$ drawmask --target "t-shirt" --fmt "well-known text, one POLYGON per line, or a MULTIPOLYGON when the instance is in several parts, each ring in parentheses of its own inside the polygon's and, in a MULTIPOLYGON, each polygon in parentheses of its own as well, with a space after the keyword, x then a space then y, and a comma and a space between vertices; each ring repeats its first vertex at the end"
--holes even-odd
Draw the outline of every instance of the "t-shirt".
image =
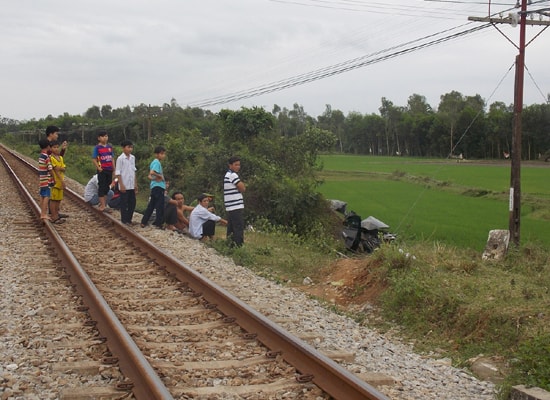
POLYGON ((39 188, 45 188, 49 187, 49 184, 52 180, 50 173, 52 167, 49 155, 45 152, 41 152, 39 156, 38 162, 39 166, 38 168, 39 172, 39 188))
POLYGON ((222 218, 214 214, 209 211, 200 204, 194 208, 189 217, 189 234, 194 238, 198 239, 202 238, 203 230, 203 225, 206 221, 211 220, 217 222, 222 218))
POLYGON ((98 161, 103 171, 113 171, 113 159, 114 155, 112 145, 108 144, 104 146, 99 144, 94 147, 94 148, 92 157, 98 160, 98 161))
POLYGON ((84 200, 88 202, 92 200, 94 196, 98 194, 98 191, 99 187, 97 175, 94 175, 88 182, 84 190, 84 200))
MULTIPOLYGON (((149 167, 150 172, 152 170, 158 173, 159 174, 163 175, 163 171, 162 166, 159 160, 155 158, 150 164, 150 169, 149 167)), ((152 189, 155 187, 161 187, 162 189, 166 189, 165 182, 164 180, 160 181, 153 179, 150 183, 150 189, 152 189)))
POLYGON ((231 211, 244 208, 244 201, 242 193, 238 190, 237 185, 240 181, 240 179, 237 173, 229 169, 224 176, 224 204, 227 211, 231 211))
POLYGON ((135 156, 131 154, 127 156, 123 153, 116 159, 116 167, 115 174, 120 176, 126 190, 135 190, 135 173, 136 169, 135 164, 135 156))
MULTIPOLYGON (((65 174, 64 172, 60 171, 52 171, 52 175, 55 179, 55 185, 54 187, 58 189, 63 189, 63 182, 65 174)), ((66 168, 66 165, 64 164, 64 160, 62 156, 58 156, 59 158, 60 159, 55 158, 57 157, 53 155, 49 157, 51 158, 50 159, 53 169, 53 167, 57 167, 66 168)))

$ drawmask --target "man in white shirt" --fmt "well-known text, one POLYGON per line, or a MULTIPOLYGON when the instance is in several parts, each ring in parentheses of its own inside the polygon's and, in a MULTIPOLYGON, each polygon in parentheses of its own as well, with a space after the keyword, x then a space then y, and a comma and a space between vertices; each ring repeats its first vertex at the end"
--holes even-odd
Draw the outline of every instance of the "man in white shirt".
POLYGON ((191 211, 189 218, 189 234, 194 238, 203 241, 214 238, 216 222, 220 222, 223 225, 227 225, 227 221, 219 216, 214 214, 208 210, 209 202, 209 197, 202 193, 197 199, 199 204, 191 211))
POLYGON ((122 150, 122 154, 117 158, 116 163, 115 174, 118 180, 118 185, 120 193, 120 201, 121 223, 131 225, 136 205, 136 194, 138 191, 138 187, 136 177, 135 157, 132 153, 133 149, 133 143, 129 140, 124 140, 121 144, 122 150))
POLYGON ((223 187, 224 191, 224 203, 227 214, 228 221, 227 228, 227 237, 231 244, 238 247, 242 246, 244 241, 244 203, 243 194, 246 190, 244 182, 240 178, 238 174, 241 168, 241 161, 239 157, 233 156, 228 161, 228 170, 225 175, 223 187))
MULTIPOLYGON (((84 200, 94 206, 99 204, 99 200, 98 193, 99 186, 97 174, 94 174, 88 182, 85 187, 84 192, 84 200)), ((113 190, 109 190, 107 197, 107 203, 110 201, 114 194, 113 190)))

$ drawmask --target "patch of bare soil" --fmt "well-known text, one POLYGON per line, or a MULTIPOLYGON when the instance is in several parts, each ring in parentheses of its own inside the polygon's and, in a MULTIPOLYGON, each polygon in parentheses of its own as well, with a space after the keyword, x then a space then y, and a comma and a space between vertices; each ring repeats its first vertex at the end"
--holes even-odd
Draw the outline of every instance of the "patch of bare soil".
POLYGON ((357 305, 376 304, 378 298, 385 288, 376 276, 378 267, 374 261, 368 257, 362 258, 351 258, 338 260, 335 262, 320 275, 322 277, 320 281, 307 285, 299 286, 301 290, 311 295, 344 308, 357 305))

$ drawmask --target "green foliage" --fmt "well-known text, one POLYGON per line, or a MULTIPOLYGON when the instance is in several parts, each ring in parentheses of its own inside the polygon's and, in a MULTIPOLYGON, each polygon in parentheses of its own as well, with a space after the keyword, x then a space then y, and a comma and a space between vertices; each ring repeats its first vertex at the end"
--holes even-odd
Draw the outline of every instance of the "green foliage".
POLYGON ((236 264, 242 265, 252 270, 259 275, 280 283, 301 283, 306 276, 318 280, 324 268, 328 266, 337 256, 338 244, 329 237, 306 238, 287 231, 282 227, 272 225, 268 220, 258 220, 254 231, 246 232, 246 245, 238 248, 232 247, 224 240, 216 240, 210 244, 219 252, 232 258, 236 264))
POLYGON ((514 357, 512 364, 512 374, 507 378, 506 383, 511 386, 521 384, 528 386, 537 386, 550 392, 550 334, 540 334, 523 342, 519 345, 514 357))
MULTIPOLYGON (((550 276, 549 252, 544 241, 530 241, 524 230, 522 247, 510 249, 505 260, 492 263, 481 261, 480 249, 485 242, 488 228, 475 240, 478 250, 457 245, 460 241, 454 230, 441 241, 438 233, 462 224, 466 235, 474 236, 474 230, 491 216, 492 209, 506 203, 506 196, 499 194, 508 183, 508 173, 503 174, 499 167, 486 168, 453 164, 442 167, 433 160, 400 159, 393 157, 333 157, 321 157, 330 168, 338 161, 348 169, 344 173, 324 176, 328 180, 333 177, 334 193, 354 208, 358 204, 365 208, 364 216, 372 214, 401 230, 397 245, 383 246, 367 258, 373 274, 386 290, 380 299, 381 315, 399 323, 402 334, 413 339, 420 350, 437 348, 449 354, 457 364, 463 365, 468 358, 481 353, 512 358, 509 384, 523 383, 548 388, 550 326, 548 319, 550 276), (401 224, 404 215, 411 216, 411 205, 418 205, 433 193, 435 199, 422 204, 423 213, 401 224), (426 235, 417 234, 420 218, 429 222, 444 221, 426 235), (464 221, 463 211, 474 214, 474 219, 464 221), (470 189, 482 197, 464 196, 470 189), (480 203, 489 200, 492 207, 484 208, 480 203), (437 212, 439 205, 444 205, 442 214, 437 212), (449 220, 449 211, 458 213, 449 220)), ((134 152, 138 161, 138 177, 143 180, 156 144, 163 144, 168 150, 165 169, 174 189, 184 189, 188 199, 205 190, 216 194, 216 205, 221 213, 221 178, 227 167, 227 158, 238 150, 243 160, 242 176, 247 185, 246 200, 248 221, 254 222, 255 231, 246 232, 246 246, 232 249, 224 240, 213 241, 212 246, 241 264, 278 283, 301 283, 307 276, 318 282, 342 247, 341 241, 333 241, 331 233, 335 226, 338 234, 342 223, 327 209, 322 197, 315 192, 318 187, 317 152, 332 139, 326 132, 319 132, 317 146, 293 136, 278 136, 268 131, 251 134, 245 142, 237 138, 228 147, 226 141, 231 130, 209 133, 196 127, 180 127, 153 138, 151 143, 137 142, 134 152)), ((550 196, 547 186, 543 185, 547 172, 545 168, 524 168, 521 173, 525 180, 522 190, 529 205, 522 223, 522 230, 538 223, 547 231, 547 222, 544 218, 550 196)), ((85 183, 93 171, 90 159, 91 147, 72 142, 67 153, 69 176, 82 173, 81 183, 85 183)), ((24 153, 35 158, 38 153, 37 144, 25 142, 27 138, 9 134, 2 139, 17 143, 24 153)), ((209 130, 221 124, 209 119, 209 130)), ((352 288, 354 295, 360 295, 362 286, 352 288)), ((545 233, 542 228, 534 236, 539 240, 545 233)))
POLYGON ((225 133, 225 145, 232 146, 233 143, 238 142, 244 143, 258 136, 272 131, 275 124, 275 120, 273 116, 262 108, 258 107, 254 107, 250 109, 243 107, 240 111, 235 111, 224 109, 219 112, 219 117, 224 125, 225 133))
MULTIPOLYGON (((388 224, 393 232, 398 233, 400 238, 432 240, 481 251, 485 245, 488 232, 493 229, 502 229, 508 226, 508 190, 510 175, 510 166, 503 164, 484 164, 468 165, 438 160, 386 157, 324 155, 319 157, 325 169, 319 174, 325 181, 318 189, 328 198, 334 198, 348 202, 348 210, 353 210, 363 217, 373 215, 388 224)), ((544 184, 548 173, 548 169, 531 164, 522 166, 522 243, 550 243, 550 232, 547 228, 550 206, 550 187, 544 184)))
MULTIPOLYGON (((478 354, 503 356, 512 360, 510 364, 511 373, 505 386, 520 384, 533 385, 548 389, 550 372, 550 330, 547 320, 547 312, 550 301, 550 278, 549 251, 543 247, 531 244, 517 250, 511 250, 505 260, 498 262, 482 262, 479 254, 438 243, 415 242, 408 246, 400 245, 408 250, 400 250, 394 246, 383 246, 372 255, 370 265, 376 265, 373 274, 386 288, 380 299, 381 313, 403 327, 402 332, 415 340, 418 349, 430 351, 435 347, 443 349, 459 364, 478 354)), ((507 393, 506 386, 501 392, 507 393)))

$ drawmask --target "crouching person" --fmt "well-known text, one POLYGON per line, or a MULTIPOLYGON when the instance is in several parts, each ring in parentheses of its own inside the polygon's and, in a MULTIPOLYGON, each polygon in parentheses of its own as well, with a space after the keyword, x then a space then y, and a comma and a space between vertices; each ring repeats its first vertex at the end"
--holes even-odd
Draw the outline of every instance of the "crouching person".
POLYGON ((215 228, 216 222, 220 222, 223 225, 227 225, 227 221, 219 216, 213 213, 208 210, 210 198, 203 194, 197 197, 198 204, 192 211, 189 217, 189 233, 193 238, 205 241, 214 237, 215 233, 215 228))

